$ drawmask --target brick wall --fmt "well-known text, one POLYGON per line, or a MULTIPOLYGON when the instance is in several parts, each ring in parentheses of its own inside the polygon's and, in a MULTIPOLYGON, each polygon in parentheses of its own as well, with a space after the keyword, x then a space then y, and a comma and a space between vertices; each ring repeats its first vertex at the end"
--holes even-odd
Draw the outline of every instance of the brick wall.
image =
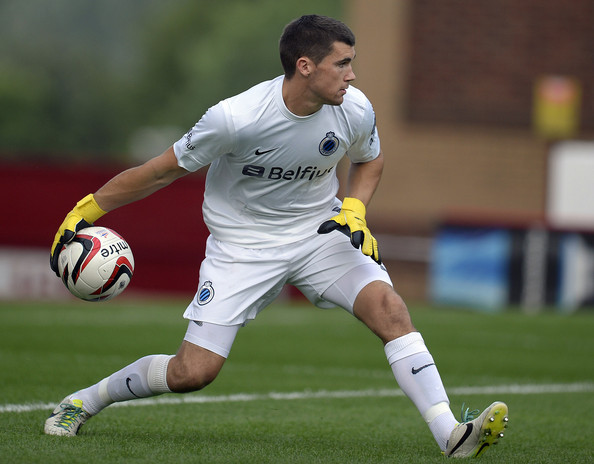
POLYGON ((583 88, 582 123, 584 128, 594 129, 594 29, 591 24, 594 17, 594 3, 590 0, 573 0, 569 2, 561 0, 446 0, 442 1, 415 0, 410 7, 410 58, 409 91, 407 95, 408 115, 411 121, 486 124, 526 127, 531 125, 533 83, 542 75, 559 74, 577 78, 583 88))

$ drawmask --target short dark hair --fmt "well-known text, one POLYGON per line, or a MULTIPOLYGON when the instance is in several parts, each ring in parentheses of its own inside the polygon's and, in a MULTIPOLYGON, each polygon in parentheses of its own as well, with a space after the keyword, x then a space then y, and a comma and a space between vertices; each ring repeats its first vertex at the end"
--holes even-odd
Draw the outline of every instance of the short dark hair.
POLYGON ((299 58, 305 56, 310 58, 316 65, 331 53, 334 42, 338 41, 351 46, 355 46, 355 37, 352 31, 342 22, 329 17, 317 15, 305 15, 288 24, 285 28, 279 42, 280 59, 287 79, 292 78, 296 71, 296 63, 299 58))

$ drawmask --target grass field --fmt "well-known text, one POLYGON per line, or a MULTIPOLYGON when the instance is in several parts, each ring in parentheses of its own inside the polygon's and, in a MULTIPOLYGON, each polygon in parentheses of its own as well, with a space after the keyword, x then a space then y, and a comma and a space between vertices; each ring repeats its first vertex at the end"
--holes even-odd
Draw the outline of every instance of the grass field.
MULTIPOLYGON (((186 329, 181 316, 185 303, 121 299, 107 303, 0 303, 0 463, 440 463, 445 462, 425 424, 410 401, 398 390, 379 342, 364 327, 341 310, 322 311, 307 305, 275 305, 265 310, 258 319, 240 331, 230 357, 217 380, 204 391, 187 395, 171 395, 110 407, 88 422, 76 438, 43 436, 43 422, 55 404, 67 394, 91 384, 145 354, 175 352, 186 329)), ((512 311, 496 315, 414 306, 410 310, 439 367, 455 413, 464 402, 472 408, 484 408, 496 398, 507 402, 510 409, 510 425, 502 442, 480 459, 486 463, 594 463, 592 414, 594 406, 594 312, 583 312, 568 317, 550 313, 531 316, 512 311)))

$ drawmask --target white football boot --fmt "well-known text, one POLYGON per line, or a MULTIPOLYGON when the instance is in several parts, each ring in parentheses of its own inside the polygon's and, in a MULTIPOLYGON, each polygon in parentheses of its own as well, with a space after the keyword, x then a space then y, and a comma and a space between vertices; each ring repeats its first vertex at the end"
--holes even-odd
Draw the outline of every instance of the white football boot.
POLYGON ((507 427, 508 419, 508 408, 506 404, 502 402, 495 402, 487 408, 476 419, 472 419, 478 410, 470 412, 467 409, 463 414, 463 422, 457 425, 452 432, 448 441, 444 455, 448 457, 460 458, 471 457, 478 457, 492 445, 497 444, 499 439, 504 437, 503 431, 507 427))
POLYGON ((83 424, 92 416, 83 409, 83 402, 79 399, 71 399, 70 395, 65 398, 54 410, 45 423, 44 429, 44 433, 49 435, 70 436, 75 436, 78 432, 83 424))

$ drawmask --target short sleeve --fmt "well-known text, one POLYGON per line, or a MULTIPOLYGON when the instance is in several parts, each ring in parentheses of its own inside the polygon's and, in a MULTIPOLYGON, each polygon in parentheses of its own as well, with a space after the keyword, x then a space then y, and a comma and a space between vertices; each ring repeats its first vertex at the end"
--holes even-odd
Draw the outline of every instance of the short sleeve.
POLYGON ((223 101, 209 109, 195 125, 179 140, 173 146, 174 150, 179 166, 189 171, 195 171, 210 164, 219 157, 233 151, 234 143, 234 133, 231 121, 226 112, 227 104, 223 101))
POLYGON ((380 152, 380 142, 376 124, 375 114, 371 104, 366 98, 362 120, 357 131, 356 138, 349 148, 347 154, 351 161, 355 163, 361 163, 371 161, 378 157, 380 152))

